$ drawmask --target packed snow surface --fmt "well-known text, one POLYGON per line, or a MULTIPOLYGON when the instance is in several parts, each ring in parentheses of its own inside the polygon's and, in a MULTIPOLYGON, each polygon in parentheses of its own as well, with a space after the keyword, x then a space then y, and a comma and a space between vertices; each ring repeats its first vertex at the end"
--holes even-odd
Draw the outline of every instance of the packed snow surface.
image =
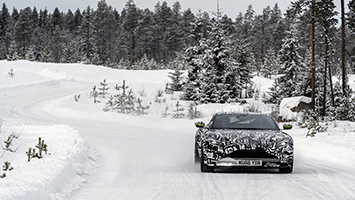
MULTIPOLYGON (((339 121, 329 123, 327 132, 317 133, 316 137, 305 137, 308 129, 300 129, 295 122, 294 129, 286 131, 295 139, 295 165, 293 174, 279 174, 277 170, 219 170, 215 173, 201 173, 198 166, 193 163, 194 134, 196 130, 194 121, 208 121, 214 112, 255 110, 270 114, 275 108, 252 99, 247 99, 247 105, 231 104, 199 105, 198 109, 202 114, 201 118, 192 120, 186 117, 181 119, 172 119, 169 113, 173 113, 180 93, 169 94, 163 93, 166 83, 171 81, 168 77, 169 70, 153 71, 126 71, 97 66, 77 64, 56 64, 21 61, 12 62, 0 61, 0 100, 1 142, 3 147, 8 135, 13 133, 19 136, 13 146, 16 152, 5 151, 0 163, 10 162, 13 170, 0 172, 7 175, 0 180, 0 200, 63 199, 77 200, 118 199, 248 199, 324 199, 351 200, 355 199, 355 123, 339 121), (114 88, 116 84, 122 85, 123 79, 135 95, 143 100, 142 104, 151 106, 146 115, 122 114, 110 111, 103 111, 108 98, 98 97, 99 103, 94 103, 90 93, 94 85, 98 87, 105 78, 109 84, 109 94, 113 95, 119 93, 114 88), (35 148, 40 136, 47 145, 49 150, 41 159, 33 158, 28 163, 26 153, 30 147, 35 148), (10 77, 8 73, 12 67, 16 76, 10 77), (74 96, 80 94, 81 98, 76 103, 74 96), (164 119, 161 114, 169 114, 164 119)), ((254 81, 257 87, 263 92, 272 84, 272 80, 255 76, 254 81)), ((180 101, 186 115, 191 102, 180 101)), ((355 79, 352 75, 349 82, 355 79)))

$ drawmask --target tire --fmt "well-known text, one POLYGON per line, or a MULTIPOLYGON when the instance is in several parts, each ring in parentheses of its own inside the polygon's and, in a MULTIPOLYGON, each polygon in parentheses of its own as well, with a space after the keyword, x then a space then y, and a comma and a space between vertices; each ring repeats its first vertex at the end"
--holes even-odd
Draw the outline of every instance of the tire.
POLYGON ((201 162, 201 159, 198 154, 197 144, 195 142, 194 155, 194 163, 198 163, 201 162))
POLYGON ((201 172, 213 172, 214 171, 214 167, 211 167, 205 164, 204 161, 205 156, 202 154, 203 158, 202 160, 201 158, 200 164, 201 168, 201 172))

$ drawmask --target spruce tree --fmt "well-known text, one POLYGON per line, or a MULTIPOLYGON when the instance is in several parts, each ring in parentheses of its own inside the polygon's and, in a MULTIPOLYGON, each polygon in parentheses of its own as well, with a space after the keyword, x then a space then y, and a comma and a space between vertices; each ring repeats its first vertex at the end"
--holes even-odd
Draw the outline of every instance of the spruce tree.
POLYGON ((172 81, 173 82, 169 84, 169 89, 173 91, 181 91, 182 89, 182 82, 183 76, 182 78, 183 72, 181 72, 177 67, 173 72, 169 72, 169 79, 170 77, 172 81))
POLYGON ((94 41, 94 35, 95 31, 93 23, 93 12, 89 5, 83 13, 83 15, 82 22, 80 28, 80 44, 81 60, 85 63, 90 64, 92 61, 94 54, 95 50, 94 41))
POLYGON ((118 49, 119 49, 120 54, 125 55, 127 60, 129 60, 131 67, 136 61, 136 45, 137 41, 136 34, 135 30, 136 31, 138 24, 139 11, 133 1, 134 0, 128 0, 125 7, 124 11, 124 15, 122 16, 121 33, 119 37, 118 49))
POLYGON ((207 47, 204 53, 202 60, 199 61, 203 63, 204 72, 201 80, 201 97, 200 101, 204 103, 224 103, 236 100, 238 90, 237 86, 235 82, 237 75, 237 67, 236 69, 237 62, 231 55, 231 42, 222 27, 221 20, 221 13, 218 11, 216 14, 216 18, 212 21, 211 26, 211 30, 209 33, 210 37, 207 39, 205 44, 207 47))
POLYGON ((31 8, 28 7, 23 10, 21 10, 18 21, 16 23, 14 29, 14 38, 16 49, 18 56, 22 59, 24 59, 26 54, 30 47, 31 42, 32 26, 30 18, 30 16, 32 13, 31 8))
POLYGON ((185 100, 198 101, 200 100, 200 96, 201 82, 203 71, 203 62, 202 62, 205 52, 207 48, 206 41, 204 34, 207 27, 206 21, 202 13, 198 13, 198 14, 194 21, 191 25, 192 29, 189 38, 194 46, 188 47, 185 51, 185 60, 189 67, 187 76, 186 81, 183 85, 183 93, 181 98, 185 100))
POLYGON ((300 90, 300 85, 302 78, 300 75, 300 68, 304 67, 303 59, 299 55, 298 51, 299 51, 298 37, 296 35, 295 31, 292 30, 288 32, 287 37, 283 41, 282 48, 279 53, 281 67, 279 73, 284 74, 275 80, 279 83, 280 91, 280 95, 283 97, 289 97, 301 95, 302 93, 300 90))
POLYGON ((100 0, 97 5, 97 9, 94 13, 94 20, 93 24, 95 28, 96 32, 95 33, 95 41, 96 53, 98 54, 99 60, 96 64, 103 65, 109 65, 109 61, 113 57, 112 53, 114 53, 113 38, 114 40, 115 34, 115 29, 114 31, 115 23, 115 19, 113 13, 112 7, 108 5, 107 4, 105 0, 100 0))
POLYGON ((56 63, 60 63, 62 59, 62 32, 59 25, 56 25, 56 26, 53 31, 51 40, 51 44, 50 45, 53 58, 53 61, 56 63))
POLYGON ((0 12, 0 60, 6 59, 7 54, 9 53, 8 49, 9 49, 11 43, 10 26, 11 26, 10 19, 10 15, 6 6, 4 2, 2 8, 2 9, 0 12))
POLYGON ((109 94, 107 93, 108 89, 109 89, 108 84, 105 78, 101 83, 100 81, 100 86, 102 87, 98 88, 99 92, 100 90, 99 95, 102 95, 103 98, 105 98, 105 95, 109 94))
POLYGON ((248 92, 248 88, 252 85, 252 72, 255 71, 255 61, 250 44, 247 40, 240 40, 235 42, 234 47, 234 51, 232 57, 237 61, 235 71, 236 69, 236 75, 237 81, 236 85, 239 96, 241 98, 243 97, 242 90, 246 92, 244 96, 247 98, 248 97, 247 92, 248 92))
POLYGON ((322 28, 322 35, 324 39, 324 75, 323 96, 324 96, 322 104, 323 106, 322 112, 322 116, 325 116, 326 108, 326 103, 327 97, 326 99, 327 89, 327 77, 329 77, 330 88, 331 94, 331 98, 333 106, 335 106, 334 99, 332 80, 331 76, 332 77, 330 65, 329 59, 330 61, 330 51, 332 40, 335 34, 335 26, 337 22, 337 20, 334 16, 338 13, 335 11, 335 5, 333 1, 329 0, 321 0, 316 2, 315 6, 319 9, 316 9, 316 21, 319 22, 319 23, 322 28))
POLYGON ((184 109, 185 108, 182 108, 180 103, 178 100, 177 103, 176 102, 174 113, 172 114, 172 118, 182 118, 186 115, 183 113, 184 109))
POLYGON ((272 75, 276 75, 278 70, 280 67, 280 62, 278 58, 275 53, 275 52, 272 47, 269 47, 266 53, 264 62, 262 66, 261 67, 260 71, 263 76, 270 79, 272 75))

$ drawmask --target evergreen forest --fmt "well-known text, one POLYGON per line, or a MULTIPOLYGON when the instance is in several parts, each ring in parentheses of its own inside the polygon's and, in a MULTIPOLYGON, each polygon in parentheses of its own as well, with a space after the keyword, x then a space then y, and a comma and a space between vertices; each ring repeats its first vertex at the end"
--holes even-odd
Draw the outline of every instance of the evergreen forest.
POLYGON ((254 97, 257 92, 251 80, 254 75, 275 79, 274 85, 267 94, 263 95, 263 102, 279 104, 282 98, 302 95, 310 97, 316 101, 322 116, 330 116, 339 119, 351 119, 355 102, 347 82, 347 76, 355 71, 355 0, 351 0, 345 5, 347 12, 339 19, 333 0, 300 0, 292 2, 286 12, 282 13, 277 4, 268 6, 260 13, 256 13, 250 4, 244 13, 240 12, 234 20, 217 9, 215 13, 202 12, 194 13, 189 9, 183 11, 178 0, 171 7, 165 2, 157 3, 154 10, 141 9, 131 0, 127 1, 123 10, 119 11, 107 4, 105 0, 100 0, 95 9, 89 6, 84 9, 61 11, 57 8, 52 12, 29 7, 10 10, 4 3, 0 12, 0 60, 17 60, 22 59, 41 62, 94 64, 120 69, 151 70, 164 69, 187 70, 187 77, 179 87, 183 92, 182 99, 207 103, 215 103, 238 102, 241 98, 254 97), (331 80, 335 76, 339 76, 339 79, 331 80))

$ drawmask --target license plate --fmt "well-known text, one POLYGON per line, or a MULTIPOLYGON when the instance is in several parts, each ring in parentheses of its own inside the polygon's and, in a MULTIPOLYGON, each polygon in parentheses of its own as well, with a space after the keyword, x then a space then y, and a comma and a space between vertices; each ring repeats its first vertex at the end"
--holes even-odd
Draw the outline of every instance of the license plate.
POLYGON ((262 161, 260 160, 237 160, 237 165, 240 166, 262 166, 262 161))

